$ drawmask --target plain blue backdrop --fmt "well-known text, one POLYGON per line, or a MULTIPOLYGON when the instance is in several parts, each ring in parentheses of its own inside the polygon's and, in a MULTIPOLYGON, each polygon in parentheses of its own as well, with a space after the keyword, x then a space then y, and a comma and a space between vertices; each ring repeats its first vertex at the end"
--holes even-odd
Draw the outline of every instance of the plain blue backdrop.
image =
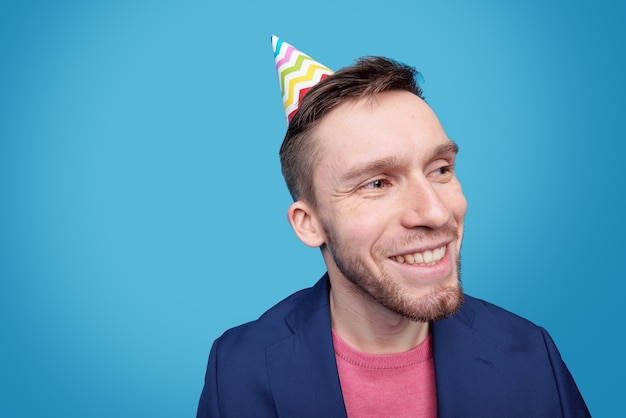
POLYGON ((461 145, 457 169, 469 202, 463 257, 463 278, 466 290, 530 319, 550 330, 595 417, 610 417, 623 410, 624 367, 622 346, 625 268, 624 188, 626 7, 622 1, 537 0, 510 2, 480 0, 263 2, 259 1, 2 1, 0 5, 0 417, 194 417, 210 345, 225 329, 254 318, 294 290, 311 285, 325 271, 318 251, 304 246, 294 236, 284 216, 290 199, 282 180, 277 154, 286 128, 269 36, 277 35, 335 70, 364 55, 385 55, 417 67, 425 75, 425 94, 452 139, 461 145))

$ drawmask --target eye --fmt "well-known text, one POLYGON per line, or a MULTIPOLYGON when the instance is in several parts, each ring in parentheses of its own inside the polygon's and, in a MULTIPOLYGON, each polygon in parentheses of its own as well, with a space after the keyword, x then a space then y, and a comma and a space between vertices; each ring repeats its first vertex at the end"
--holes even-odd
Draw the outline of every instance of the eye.
POLYGON ((454 164, 444 160, 437 161, 432 167, 432 171, 429 172, 429 177, 442 181, 449 178, 453 176, 454 168, 454 164))
POLYGON ((380 189, 384 188, 387 184, 386 180, 380 179, 376 179, 364 185, 363 188, 373 190, 380 189))
POLYGON ((437 160, 432 163, 427 171, 430 177, 441 177, 445 178, 450 177, 454 174, 454 159, 451 160, 446 158, 442 158, 437 160))
POLYGON ((436 175, 445 175, 453 171, 451 166, 444 166, 435 170, 433 174, 436 175))

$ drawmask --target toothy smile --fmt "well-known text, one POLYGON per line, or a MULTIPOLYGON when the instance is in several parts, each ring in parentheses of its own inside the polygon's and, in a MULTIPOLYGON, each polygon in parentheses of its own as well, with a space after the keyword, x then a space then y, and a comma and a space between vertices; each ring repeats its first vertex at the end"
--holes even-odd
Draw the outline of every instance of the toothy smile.
POLYGON ((443 245, 442 247, 431 250, 396 256, 390 257, 394 260, 399 263, 404 263, 412 265, 416 264, 425 265, 430 265, 434 264, 439 261, 445 256, 446 252, 446 245, 443 245))

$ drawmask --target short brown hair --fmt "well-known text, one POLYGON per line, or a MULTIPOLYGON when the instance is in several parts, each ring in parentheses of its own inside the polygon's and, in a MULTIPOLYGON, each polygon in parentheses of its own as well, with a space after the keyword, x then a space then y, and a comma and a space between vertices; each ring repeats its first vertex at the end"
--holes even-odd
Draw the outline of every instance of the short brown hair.
POLYGON ((354 65, 343 68, 321 81, 308 91, 300 102, 299 108, 291 120, 279 152, 283 176, 293 200, 304 200, 314 205, 316 204, 313 176, 315 163, 318 158, 319 150, 313 137, 315 128, 322 117, 343 102, 363 98, 371 98, 382 92, 392 90, 406 90, 424 99, 422 91, 416 81, 418 73, 414 68, 383 57, 365 57, 357 60, 354 65))

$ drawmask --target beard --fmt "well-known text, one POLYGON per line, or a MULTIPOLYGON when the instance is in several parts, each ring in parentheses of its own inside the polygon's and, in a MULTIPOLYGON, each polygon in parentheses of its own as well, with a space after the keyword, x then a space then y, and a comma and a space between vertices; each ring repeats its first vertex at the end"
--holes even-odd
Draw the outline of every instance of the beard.
MULTIPOLYGON (((349 245, 339 242, 331 229, 326 228, 328 241, 325 245, 339 270, 347 280, 353 284, 352 288, 361 295, 410 320, 420 322, 432 322, 453 316, 460 311, 464 297, 460 276, 461 266, 460 254, 458 258, 456 269, 457 279, 454 285, 439 285, 435 287, 426 294, 421 296, 412 295, 405 289, 387 272, 383 270, 377 275, 368 269, 360 258, 355 254, 350 254, 349 245)), ((445 232, 432 233, 436 235, 451 234, 457 236, 456 231, 448 226, 445 232)), ((425 234, 421 233, 416 236, 405 238, 405 242, 423 238, 425 234)), ((381 249, 388 247, 382 244, 381 249)), ((383 250, 375 253, 385 253, 383 250)))

